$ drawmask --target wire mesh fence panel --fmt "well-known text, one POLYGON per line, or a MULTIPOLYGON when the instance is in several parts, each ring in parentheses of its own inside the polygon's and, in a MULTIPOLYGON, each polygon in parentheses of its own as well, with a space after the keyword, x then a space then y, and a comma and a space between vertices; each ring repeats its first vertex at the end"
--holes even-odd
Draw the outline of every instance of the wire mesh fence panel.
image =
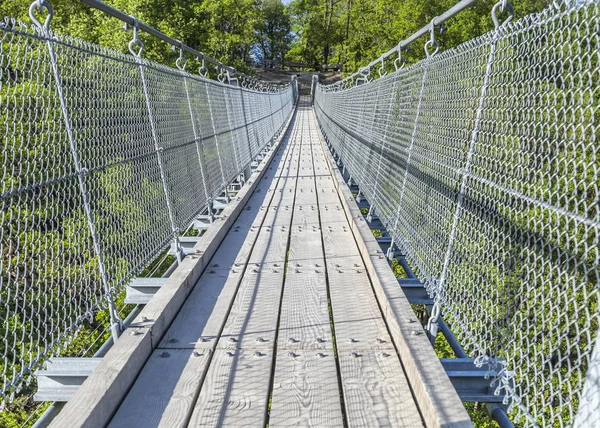
POLYGON ((197 149, 200 153, 203 164, 204 180, 206 187, 206 192, 208 197, 214 197, 220 190, 220 185, 222 178, 219 159, 217 155, 216 146, 213 135, 214 131, 212 123, 211 112, 207 90, 207 86, 211 84, 205 79, 196 78, 187 80, 190 96, 190 102, 191 116, 193 115, 196 126, 196 132, 199 139, 197 149))
MULTIPOLYGON (((426 286, 458 340, 469 354, 499 373, 490 383, 509 402, 512 419, 520 425, 569 426, 575 421, 598 331, 600 272, 599 145, 600 7, 596 1, 554 3, 542 12, 506 24, 489 33, 363 85, 341 90, 338 86, 318 86, 315 107, 321 127, 344 164, 426 286)), ((594 413, 600 412, 596 398, 594 413)))
POLYGON ((0 131, 2 151, 0 294, 0 401, 6 403, 31 380, 31 373, 49 357, 63 354, 85 321, 112 302, 131 278, 153 261, 173 241, 173 234, 187 230, 195 216, 207 208, 207 199, 220 194, 251 160, 246 131, 247 123, 240 101, 243 93, 248 112, 260 107, 265 118, 278 117, 257 142, 254 156, 283 124, 293 104, 291 87, 271 93, 261 93, 223 84, 167 66, 23 24, 10 19, 0 20, 0 131), (290 105, 285 114, 264 108, 264 99, 282 96, 290 105))
POLYGON ((245 107, 250 105, 251 93, 247 91, 242 91, 242 99, 246 115, 247 129, 250 141, 250 150, 253 156, 259 152, 259 139, 257 131, 257 125, 255 121, 258 116, 258 112, 257 109, 252 109, 245 107))

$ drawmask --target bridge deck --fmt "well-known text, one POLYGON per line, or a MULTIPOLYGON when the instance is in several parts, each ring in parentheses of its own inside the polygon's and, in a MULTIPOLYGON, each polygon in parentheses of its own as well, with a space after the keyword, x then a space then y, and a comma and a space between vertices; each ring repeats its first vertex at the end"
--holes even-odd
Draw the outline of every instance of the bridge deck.
MULTIPOLYGON (((353 231, 353 220, 344 207, 334 174, 327 159, 313 110, 306 101, 301 101, 295 118, 257 186, 162 339, 147 361, 110 423, 110 427, 202 426, 261 427, 298 426, 331 427, 422 426, 429 420, 444 420, 444 416, 431 419, 416 402, 414 386, 407 379, 407 371, 390 335, 391 329, 386 323, 373 284, 353 231)), ((428 372, 436 377, 436 367, 428 372)))

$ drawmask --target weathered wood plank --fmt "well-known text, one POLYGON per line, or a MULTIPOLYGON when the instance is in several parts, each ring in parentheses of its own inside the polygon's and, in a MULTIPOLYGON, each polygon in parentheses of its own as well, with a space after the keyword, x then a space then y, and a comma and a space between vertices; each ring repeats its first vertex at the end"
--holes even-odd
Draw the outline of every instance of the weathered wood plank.
POLYGON ((219 348, 236 348, 261 349, 272 348, 274 345, 284 274, 283 264, 274 265, 266 262, 259 267, 250 267, 243 278, 227 319, 217 346, 219 348))
POLYGON ((161 342, 160 347, 165 348, 182 348, 213 349, 219 336, 241 279, 242 268, 229 270, 209 268, 200 279, 161 342))
POLYGON ((395 352, 379 307, 376 300, 367 274, 360 257, 353 257, 342 260, 336 259, 328 260, 328 274, 332 309, 335 327, 337 350, 348 349, 387 349, 395 352))
POLYGON ((272 405, 269 422, 269 427, 343 427, 340 398, 338 388, 336 367, 333 352, 329 351, 318 351, 323 356, 317 356, 315 351, 307 350, 288 351, 277 352, 276 365, 277 370, 274 379, 272 405))
POLYGON ((71 398, 50 424, 50 428, 79 427, 87 427, 91 428, 106 425, 119 406, 123 398, 152 352, 151 335, 149 329, 145 328, 135 329, 140 334, 132 335, 128 331, 120 337, 102 360, 98 366, 71 398))
MULTIPOLYGON (((396 279, 378 245, 340 174, 334 166, 335 162, 327 152, 328 167, 334 180, 334 184, 342 196, 341 201, 349 217, 353 219, 352 228, 357 237, 357 241, 366 267, 373 282, 374 289, 409 381, 427 427, 471 427, 472 423, 450 381, 444 371, 425 334, 414 334, 418 321, 396 279)), ((324 153, 326 149, 324 140, 320 137, 324 153)))
POLYGON ((424 426, 407 381, 403 374, 402 366, 394 351, 380 351, 344 350, 338 352, 344 395, 348 427, 405 427, 410 428, 424 426))
POLYGON ((193 427, 249 427, 264 428, 266 419, 271 365, 273 357, 272 351, 264 350, 258 355, 254 355, 259 351, 234 349, 230 350, 217 349, 214 354, 188 426, 193 427))
POLYGON ((196 253, 185 258, 172 275, 145 307, 134 321, 131 328, 142 331, 141 335, 132 336, 126 331, 108 352, 96 370, 88 378, 53 421, 50 427, 81 426, 93 427, 106 426, 129 390, 153 350, 157 346, 207 265, 264 175, 268 166, 279 148, 280 139, 276 145, 261 162, 238 194, 236 200, 225 208, 218 219, 208 229, 194 249, 196 253))
MULTIPOLYGON (((279 328, 278 349, 301 349, 305 350, 324 349, 333 349, 328 309, 327 288, 322 261, 317 268, 309 267, 289 268, 286 277, 279 328)), ((337 374, 333 373, 335 379, 337 374)))
POLYGON ((133 427, 163 427, 167 428, 184 426, 192 410, 196 393, 204 377, 209 359, 210 351, 206 350, 200 352, 189 349, 157 349, 152 354, 136 381, 134 385, 109 425, 110 428, 133 427))

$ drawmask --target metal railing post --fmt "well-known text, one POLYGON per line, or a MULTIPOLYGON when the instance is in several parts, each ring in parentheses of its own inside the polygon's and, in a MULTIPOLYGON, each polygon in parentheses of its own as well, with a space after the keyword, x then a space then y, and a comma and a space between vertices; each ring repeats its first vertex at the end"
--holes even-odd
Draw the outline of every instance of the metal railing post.
POLYGON ((118 339, 123 328, 122 321, 119 317, 114 301, 109 277, 101 249, 98 234, 96 230, 94 216, 90 202, 90 196, 85 178, 89 172, 82 164, 74 134, 70 113, 67 103, 54 45, 54 39, 49 27, 53 14, 53 9, 47 1, 42 1, 39 6, 37 2, 32 2, 29 11, 30 18, 46 37, 52 71, 55 79, 55 85, 65 126, 73 163, 76 173, 79 187, 83 200, 83 205, 94 250, 98 263, 98 268, 103 287, 111 321, 111 333, 114 340, 118 339), (47 9, 48 15, 43 25, 35 18, 34 10, 47 9))

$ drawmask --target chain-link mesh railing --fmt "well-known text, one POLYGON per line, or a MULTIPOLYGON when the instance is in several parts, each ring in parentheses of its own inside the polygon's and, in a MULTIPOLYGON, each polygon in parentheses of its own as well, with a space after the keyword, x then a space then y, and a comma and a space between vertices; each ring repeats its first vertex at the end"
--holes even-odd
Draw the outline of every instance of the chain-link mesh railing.
POLYGON ((180 233, 241 173, 272 139, 293 109, 295 88, 291 85, 267 93, 213 81, 186 71, 180 60, 177 69, 151 62, 138 55, 125 54, 68 37, 54 35, 44 25, 28 25, 7 19, 0 22, 0 131, 2 151, 0 294, 0 397, 3 402, 30 380, 32 371, 48 357, 59 354, 87 318, 112 300, 128 281, 162 251, 180 233))
POLYGON ((448 51, 430 54, 428 58, 370 82, 345 89, 340 85, 316 87, 315 107, 321 127, 346 168, 417 273, 461 344, 480 363, 488 363, 500 373, 492 382, 511 405, 512 419, 521 425, 562 426, 573 424, 579 408, 598 419, 578 419, 578 426, 597 426, 600 421, 600 389, 598 385, 598 322, 600 219, 599 196, 600 146, 600 7, 598 1, 572 1, 551 5, 541 13, 500 25, 495 30, 448 51), (588 368, 595 351, 595 377, 588 368), (581 399, 585 384, 587 399, 581 399))

